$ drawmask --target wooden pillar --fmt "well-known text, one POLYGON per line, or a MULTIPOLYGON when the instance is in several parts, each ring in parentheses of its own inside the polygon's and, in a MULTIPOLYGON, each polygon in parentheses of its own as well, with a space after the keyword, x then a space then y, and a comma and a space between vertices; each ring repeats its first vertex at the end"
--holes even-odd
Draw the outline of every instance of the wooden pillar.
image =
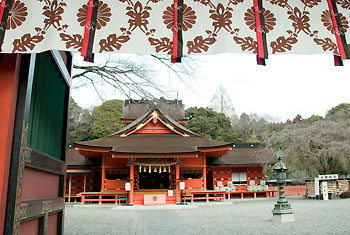
POLYGON ((129 204, 133 204, 134 192, 134 165, 131 165, 130 168, 130 175, 131 183, 130 181, 131 186, 129 194, 129 204))
POLYGON ((215 177, 216 172, 214 167, 212 177, 213 178, 212 181, 212 186, 214 190, 215 188, 215 182, 216 184, 215 180, 216 182, 215 177))
POLYGON ((3 234, 5 222, 5 216, 8 187, 10 163, 11 159, 11 153, 14 125, 17 96, 19 77, 20 61, 21 55, 11 54, 2 54, 2 58, 0 61, 0 105, 1 109, 0 128, 1 132, 0 137, 0 234, 3 234))
POLYGON ((83 192, 86 192, 86 175, 84 175, 84 181, 83 192))
POLYGON ((72 182, 72 175, 69 175, 69 182, 68 197, 68 203, 72 202, 71 201, 71 188, 72 184, 71 186, 72 182))
POLYGON ((206 190, 207 190, 206 173, 207 175, 206 170, 206 157, 207 156, 203 155, 203 169, 202 173, 203 183, 203 189, 206 190))
POLYGON ((176 165, 176 201, 177 203, 181 203, 180 193, 180 189, 179 184, 180 180, 178 180, 180 177, 180 169, 179 165, 176 165))
POLYGON ((105 155, 103 155, 102 158, 102 166, 101 181, 101 192, 104 192, 105 188, 105 155))

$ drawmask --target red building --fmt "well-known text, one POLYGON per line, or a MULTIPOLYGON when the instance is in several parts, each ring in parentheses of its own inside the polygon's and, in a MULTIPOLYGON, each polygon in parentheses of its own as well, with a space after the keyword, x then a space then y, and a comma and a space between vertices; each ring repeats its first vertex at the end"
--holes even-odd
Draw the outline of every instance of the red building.
POLYGON ((271 153, 265 148, 252 144, 238 147, 234 143, 211 140, 200 136, 185 128, 184 106, 178 101, 157 100, 157 102, 127 100, 124 105, 122 121, 127 125, 115 134, 94 140, 75 143, 76 148, 82 156, 70 149, 67 155, 67 188, 66 192, 70 201, 72 196, 82 196, 82 203, 89 201, 112 201, 116 203, 126 199, 125 183, 130 181, 129 203, 138 205, 143 204, 173 204, 181 202, 180 182, 184 181, 185 185, 183 192, 186 197, 196 200, 224 199, 233 195, 241 197, 245 196, 270 195, 264 183, 265 179, 263 165, 275 162, 271 153))

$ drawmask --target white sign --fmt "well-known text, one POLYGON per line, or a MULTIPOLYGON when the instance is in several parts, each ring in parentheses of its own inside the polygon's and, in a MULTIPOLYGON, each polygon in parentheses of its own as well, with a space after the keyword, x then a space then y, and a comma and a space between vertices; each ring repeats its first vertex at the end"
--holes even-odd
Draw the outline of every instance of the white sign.
POLYGON ((322 188, 323 196, 323 200, 328 200, 328 193, 327 182, 322 182, 322 188))
POLYGON ((315 196, 318 196, 319 194, 319 179, 317 178, 315 178, 315 196))
POLYGON ((168 196, 171 197, 173 196, 173 190, 168 190, 168 196))
POLYGON ((320 175, 317 177, 321 180, 331 180, 338 179, 338 174, 330 174, 328 175, 320 175))

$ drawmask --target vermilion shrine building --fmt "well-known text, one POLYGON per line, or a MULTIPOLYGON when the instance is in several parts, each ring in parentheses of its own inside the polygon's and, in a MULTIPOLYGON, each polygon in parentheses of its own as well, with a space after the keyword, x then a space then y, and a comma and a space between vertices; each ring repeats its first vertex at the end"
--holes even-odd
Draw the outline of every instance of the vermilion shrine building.
POLYGON ((241 197, 246 196, 269 195, 265 181, 265 176, 263 170, 264 165, 275 162, 269 150, 256 144, 236 145, 232 143, 212 140, 200 136, 185 128, 184 106, 177 100, 173 101, 157 100, 157 102, 126 100, 124 105, 122 121, 126 126, 115 134, 94 140, 75 143, 76 149, 79 153, 72 149, 68 150, 67 159, 67 196, 69 201, 79 193, 82 198, 82 203, 89 201, 112 201, 118 203, 125 198, 125 182, 130 181, 129 203, 139 205, 146 204, 173 204, 181 202, 179 181, 185 182, 184 194, 194 200, 224 199, 234 195, 241 197))

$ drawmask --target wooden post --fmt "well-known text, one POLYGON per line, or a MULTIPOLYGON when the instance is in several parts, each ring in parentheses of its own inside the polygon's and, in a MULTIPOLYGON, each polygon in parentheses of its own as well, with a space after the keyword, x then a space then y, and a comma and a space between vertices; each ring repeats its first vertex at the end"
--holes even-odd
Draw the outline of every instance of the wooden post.
POLYGON ((0 128, 1 132, 0 139, 0 234, 3 234, 5 225, 6 207, 9 177, 9 173, 11 158, 11 149, 13 136, 16 106, 18 86, 19 81, 20 61, 21 55, 13 54, 2 54, 2 60, 0 60, 0 84, 1 82, 0 91, 0 105, 1 109, 0 128))
POLYGON ((102 167, 101 182, 101 192, 104 192, 105 188, 105 155, 103 155, 102 158, 102 167))
POLYGON ((207 190, 206 173, 207 175, 206 168, 206 156, 204 153, 203 158, 203 169, 202 173, 203 183, 203 189, 206 190, 207 190))
POLYGON ((84 175, 84 181, 83 192, 86 192, 86 175, 84 175))
POLYGON ((69 175, 69 186, 68 199, 68 203, 72 202, 71 201, 71 187, 72 179, 72 175, 69 175))
POLYGON ((134 194, 133 195, 134 189, 134 165, 131 165, 130 168, 130 175, 131 183, 130 181, 131 186, 129 194, 129 204, 133 204, 133 200, 134 194))
POLYGON ((213 177, 212 183, 213 181, 212 186, 213 184, 213 189, 215 189, 215 182, 216 184, 215 180, 215 176, 216 172, 213 168, 213 174, 212 179, 213 177))
POLYGON ((179 165, 174 166, 176 167, 176 201, 177 203, 181 203, 180 193, 179 182, 181 181, 177 180, 180 178, 180 169, 179 165))

